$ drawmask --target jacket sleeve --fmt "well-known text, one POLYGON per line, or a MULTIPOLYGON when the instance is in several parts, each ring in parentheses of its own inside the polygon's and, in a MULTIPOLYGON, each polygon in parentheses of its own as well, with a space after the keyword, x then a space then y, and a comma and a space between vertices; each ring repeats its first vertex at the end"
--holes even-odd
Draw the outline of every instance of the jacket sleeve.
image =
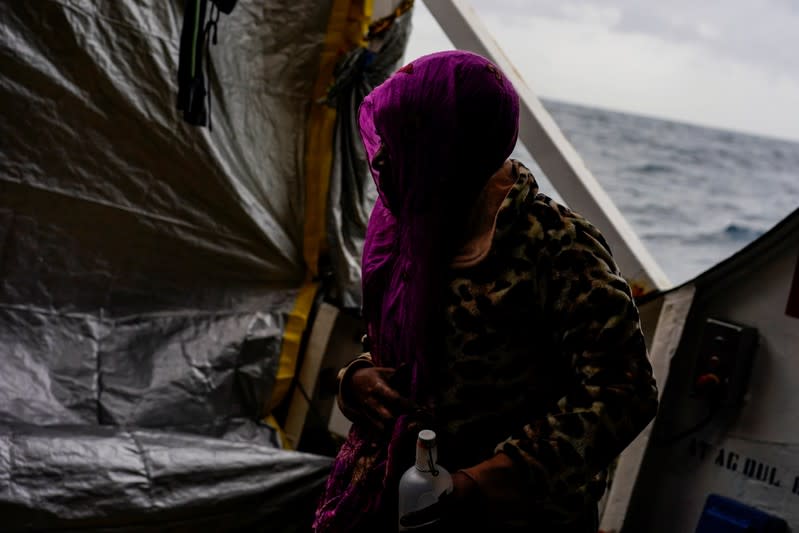
POLYGON ((557 355, 568 362, 572 377, 572 385, 547 414, 534 419, 497 446, 495 458, 466 471, 476 479, 482 490, 496 490, 498 495, 523 486, 539 502, 563 501, 565 496, 588 484, 594 477, 608 466, 654 417, 657 407, 657 391, 640 324, 638 311, 627 283, 620 274, 604 239, 597 229, 584 219, 561 207, 556 210, 563 225, 556 242, 549 243, 540 260, 539 270, 549 272, 542 302, 551 320, 557 355))

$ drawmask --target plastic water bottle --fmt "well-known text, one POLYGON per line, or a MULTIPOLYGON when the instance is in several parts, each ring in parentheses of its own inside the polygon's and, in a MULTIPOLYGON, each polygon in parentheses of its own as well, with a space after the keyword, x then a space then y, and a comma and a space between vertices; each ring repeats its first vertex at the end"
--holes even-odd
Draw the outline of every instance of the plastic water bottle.
POLYGON ((434 529, 440 520, 441 512, 439 500, 442 495, 451 493, 453 489, 452 477, 449 472, 438 464, 438 455, 435 432, 431 430, 421 430, 417 440, 415 464, 404 473, 400 480, 399 487, 399 531, 411 531, 419 533, 423 531, 434 529))

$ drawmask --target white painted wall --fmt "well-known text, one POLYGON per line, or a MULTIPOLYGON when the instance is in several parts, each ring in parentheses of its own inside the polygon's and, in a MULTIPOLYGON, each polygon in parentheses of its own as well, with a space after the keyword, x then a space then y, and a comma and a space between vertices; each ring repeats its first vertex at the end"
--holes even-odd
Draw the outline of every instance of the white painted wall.
POLYGON ((799 319, 786 316, 785 309, 799 250, 799 235, 794 234, 780 244, 778 250, 766 250, 759 259, 760 264, 745 264, 731 277, 711 288, 699 289, 696 294, 692 316, 679 352, 673 363, 659 418, 675 421, 669 425, 671 432, 689 427, 704 414, 698 401, 687 398, 699 339, 697 335, 706 317, 713 317, 758 328, 760 343, 753 365, 747 402, 739 411, 726 414, 695 435, 699 442, 707 443, 706 456, 702 458, 691 437, 667 449, 649 448, 623 531, 660 533, 693 532, 708 494, 715 493, 735 499, 784 518, 795 532, 799 532, 799 486, 794 486, 799 478, 799 319), (775 484, 756 480, 743 474, 746 458, 776 468, 775 484), (716 459, 723 459, 724 466, 716 465, 716 459))

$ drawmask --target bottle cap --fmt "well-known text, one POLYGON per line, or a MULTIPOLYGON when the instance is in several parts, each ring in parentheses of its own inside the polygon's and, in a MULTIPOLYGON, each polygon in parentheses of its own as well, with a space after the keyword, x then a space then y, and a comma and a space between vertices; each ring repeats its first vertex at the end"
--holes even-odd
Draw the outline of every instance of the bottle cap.
POLYGON ((427 429, 419 432, 418 437, 418 442, 420 446, 427 448, 431 448, 436 446, 436 433, 431 430, 427 429))

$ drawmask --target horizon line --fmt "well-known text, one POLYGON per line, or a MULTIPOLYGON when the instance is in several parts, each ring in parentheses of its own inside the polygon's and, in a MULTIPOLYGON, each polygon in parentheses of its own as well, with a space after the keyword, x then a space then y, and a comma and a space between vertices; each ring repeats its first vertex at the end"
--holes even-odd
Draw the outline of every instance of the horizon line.
POLYGON ((678 124, 691 126, 697 128, 722 132, 726 132, 769 140, 789 143, 794 144, 799 144, 799 137, 782 137, 775 134, 741 129, 728 126, 722 126, 715 124, 705 123, 698 121, 691 121, 652 113, 635 111, 608 106, 547 96, 540 94, 538 96, 541 100, 587 108, 592 108, 608 112, 678 124))

